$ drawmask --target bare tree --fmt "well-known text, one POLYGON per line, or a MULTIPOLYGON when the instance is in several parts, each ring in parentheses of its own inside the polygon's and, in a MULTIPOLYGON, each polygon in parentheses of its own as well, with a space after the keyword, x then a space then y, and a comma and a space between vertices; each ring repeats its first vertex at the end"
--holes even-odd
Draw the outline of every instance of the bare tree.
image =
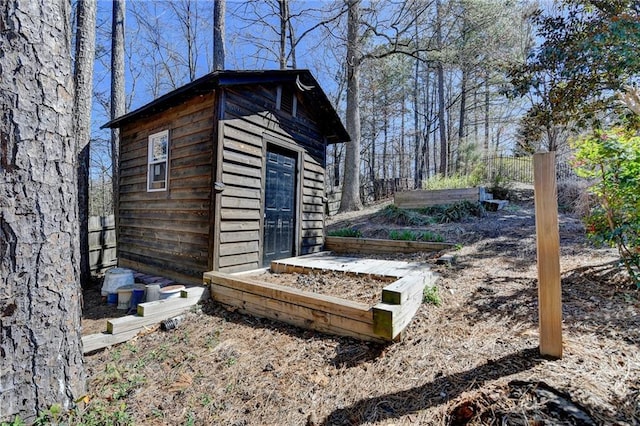
MULTIPOLYGON (((438 170, 441 175, 446 176, 448 168, 447 166, 448 152, 448 141, 446 132, 445 115, 446 113, 444 87, 444 69, 442 60, 441 59, 436 62, 436 64, 438 99, 438 121, 440 145, 440 161, 438 170)), ((440 0, 436 0, 436 34, 438 49, 442 50, 443 46, 441 5, 440 0)))
POLYGON ((80 227, 80 277, 82 285, 86 285, 90 280, 89 248, 88 235, 89 200, 90 143, 90 131, 92 96, 93 69, 95 53, 96 7, 96 0, 78 0, 76 15, 77 20, 76 29, 74 80, 75 93, 74 97, 73 116, 74 131, 78 160, 78 216, 80 227))
POLYGON ((305 6, 292 11, 291 0, 247 0, 239 3, 231 12, 232 16, 246 24, 240 28, 240 32, 236 37, 245 50, 252 49, 256 52, 252 54, 255 62, 275 61, 281 69, 297 67, 296 51, 301 42, 306 39, 318 29, 338 20, 346 12, 341 8, 335 10, 331 5, 325 10, 305 6), (304 23, 307 27, 296 35, 296 29, 304 23))
MULTIPOLYGON (((125 24, 125 0, 113 0, 112 5, 112 36, 111 59, 111 118, 112 120, 125 114, 125 92, 124 69, 124 46, 125 24)), ((113 187, 114 210, 117 209, 119 173, 119 129, 113 128, 111 132, 112 183, 113 187)))
POLYGON ((38 413, 57 403, 67 410, 85 390, 85 375, 82 358, 80 324, 80 296, 77 210, 76 147, 72 133, 73 85, 70 59, 70 5, 68 0, 52 0, 45 2, 34 2, 30 0, 0 0, 0 52, 0 70, 12 78, 0 78, 0 176, 0 353, 0 381, 2 388, 0 395, 0 422, 11 422, 16 415, 28 422, 34 421, 38 413))
POLYGON ((359 82, 362 57, 359 29, 360 21, 360 0, 344 0, 348 7, 347 30, 346 78, 347 82, 346 127, 352 141, 346 144, 344 182, 340 210, 341 212, 361 210, 363 206, 360 196, 360 141, 361 135, 359 82))
POLYGON ((226 0, 214 0, 214 37, 213 46, 214 50, 213 59, 213 70, 223 70, 225 66, 225 22, 226 0))
MULTIPOLYGON (((196 42, 196 36, 198 32, 198 25, 199 21, 197 4, 190 0, 181 0, 180 2, 176 1, 169 2, 170 7, 173 11, 177 19, 180 24, 186 45, 186 65, 188 72, 189 81, 195 80, 196 76, 198 53, 198 46, 196 42)), ((214 12, 217 7, 214 1, 214 12)))

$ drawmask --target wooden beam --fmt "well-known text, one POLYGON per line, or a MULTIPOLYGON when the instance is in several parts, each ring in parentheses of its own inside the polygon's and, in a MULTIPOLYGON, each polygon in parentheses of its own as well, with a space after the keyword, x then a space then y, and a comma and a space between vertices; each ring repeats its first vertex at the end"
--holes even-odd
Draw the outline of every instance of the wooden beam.
POLYGON ((453 248, 454 244, 448 243, 392 240, 340 237, 331 236, 325 237, 325 250, 330 250, 339 253, 347 253, 351 252, 366 253, 391 253, 395 252, 410 253, 423 251, 426 252, 445 250, 453 248))
POLYGON ((413 209, 417 209, 430 206, 451 204, 455 202, 466 201, 478 202, 480 198, 481 189, 477 188, 463 188, 461 189, 429 190, 420 190, 397 192, 394 195, 394 203, 398 208, 413 209))
POLYGON ((264 297, 283 301, 310 308, 318 311, 331 312, 337 315, 361 321, 370 321, 370 316, 369 307, 365 304, 351 301, 328 295, 323 295, 305 291, 290 287, 269 283, 256 281, 251 279, 234 276, 214 271, 211 271, 204 274, 204 279, 206 283, 219 285, 242 291, 264 297))
POLYGON ((368 320, 357 320, 345 317, 327 310, 319 310, 274 298, 265 297, 229 287, 212 283, 211 288, 212 298, 218 302, 238 309, 240 312, 258 317, 268 318, 304 328, 311 329, 325 333, 352 337, 364 340, 381 342, 385 340, 373 333, 372 314, 368 309, 368 320))
POLYGON ((561 288, 559 253, 559 239, 557 193, 555 166, 555 152, 534 154, 534 177, 538 275, 540 342, 540 355, 562 358, 562 311, 561 288))
POLYGON ((382 298, 383 302, 376 305, 372 308, 373 312, 374 332, 378 335, 386 339, 393 340, 397 338, 403 330, 407 327, 422 304, 424 287, 427 283, 432 284, 434 276, 431 272, 427 274, 413 274, 404 277, 384 288, 382 298))
POLYGON ((182 308, 189 308, 192 306, 197 304, 200 300, 200 295, 195 295, 191 297, 184 297, 165 299, 137 304, 137 315, 141 317, 148 317, 157 314, 182 308))
POLYGON ((161 312, 156 313, 142 317, 137 315, 130 315, 118 318, 111 319, 107 321, 107 333, 114 334, 118 334, 135 330, 139 330, 147 326, 157 324, 166 319, 168 319, 181 314, 189 310, 192 306, 181 306, 174 309, 166 309, 161 312))
POLYGON ((139 333, 141 329, 130 330, 130 331, 118 334, 99 333, 83 336, 82 335, 83 355, 93 351, 125 342, 132 339, 139 333))
POLYGON ((419 293, 421 297, 425 286, 433 281, 431 272, 426 273, 416 274, 411 274, 403 277, 382 289, 382 302, 387 304, 398 305, 403 304, 412 299, 415 295, 419 293))

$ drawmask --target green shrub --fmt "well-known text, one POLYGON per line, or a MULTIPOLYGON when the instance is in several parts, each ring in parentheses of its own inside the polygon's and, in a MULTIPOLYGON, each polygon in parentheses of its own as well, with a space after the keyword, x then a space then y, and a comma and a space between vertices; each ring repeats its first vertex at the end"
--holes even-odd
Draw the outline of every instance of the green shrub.
POLYGON ((353 228, 341 228, 336 230, 328 232, 329 237, 330 236, 345 237, 358 238, 362 237, 362 234, 360 230, 353 228))
POLYGON ((389 239, 393 240, 412 241, 416 241, 418 236, 415 232, 407 230, 400 231, 396 230, 390 230, 388 236, 389 234, 389 239))
POLYGON ((442 235, 428 231, 423 231, 419 236, 420 241, 435 242, 444 242, 444 238, 442 235))
POLYGON ((440 306, 442 302, 438 291, 438 287, 426 285, 423 291, 423 303, 427 304, 431 304, 436 306, 440 306))
POLYGON ((16 416, 13 421, 9 422, 2 422, 1 421, 0 426, 24 426, 27 424, 18 416, 16 416))
POLYGON ((401 225, 420 226, 428 224, 432 221, 418 210, 408 209, 402 209, 392 204, 386 206, 378 212, 378 215, 383 217, 389 221, 396 224, 401 225))
POLYGON ((579 176, 595 180, 590 190, 597 203, 596 207, 591 209, 585 220, 589 238, 596 242, 617 248, 622 261, 636 285, 640 288, 640 186, 637 181, 640 174, 640 137, 637 130, 619 126, 606 131, 598 130, 577 140, 574 165, 579 176))
POLYGON ((446 176, 438 175, 422 181, 422 189, 427 190, 431 190, 454 189, 474 187, 480 183, 478 174, 473 174, 470 176, 459 176, 461 175, 446 176))
POLYGON ((391 230, 388 235, 390 240, 413 241, 443 242, 444 238, 440 235, 429 231, 418 231, 404 230, 400 231, 396 230, 391 230))
POLYGON ((441 223, 461 222, 472 216, 477 217, 482 217, 486 214, 480 202, 465 201, 467 200, 445 205, 440 205, 427 207, 419 210, 424 214, 431 216, 436 222, 441 223))

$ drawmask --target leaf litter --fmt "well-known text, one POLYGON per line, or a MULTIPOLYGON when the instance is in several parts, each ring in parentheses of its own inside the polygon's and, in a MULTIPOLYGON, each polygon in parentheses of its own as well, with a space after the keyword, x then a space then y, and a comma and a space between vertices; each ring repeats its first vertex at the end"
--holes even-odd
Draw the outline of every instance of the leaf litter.
MULTIPOLYGON (((156 331, 85 357, 91 399, 86 411, 95 408, 118 411, 124 403, 132 424, 159 425, 191 424, 252 425, 561 425, 595 424, 640 425, 640 296, 617 266, 615 251, 589 246, 579 220, 563 213, 560 218, 564 355, 560 360, 544 359, 538 351, 535 227, 532 202, 525 200, 500 211, 461 223, 427 226, 428 231, 439 232, 448 241, 463 244, 453 265, 433 266, 440 278, 437 283, 443 303, 439 307, 423 304, 398 343, 384 346, 319 333, 240 314, 209 301, 187 315, 178 328, 166 332, 156 331)), ((328 220, 328 227, 342 227, 346 221, 361 228, 365 236, 394 226, 364 212, 328 220)), ((411 255, 391 254, 383 258, 433 262, 435 255, 423 253, 411 255)))

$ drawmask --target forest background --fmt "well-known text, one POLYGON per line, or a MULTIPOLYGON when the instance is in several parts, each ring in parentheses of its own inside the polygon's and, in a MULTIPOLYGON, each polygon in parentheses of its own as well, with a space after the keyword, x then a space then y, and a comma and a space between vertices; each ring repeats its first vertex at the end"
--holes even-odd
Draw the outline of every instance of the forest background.
MULTIPOLYGON (((398 187, 405 189, 421 187, 423 180, 436 175, 472 175, 486 157, 529 154, 542 146, 549 145, 548 134, 538 131, 528 133, 522 119, 535 100, 535 94, 523 97, 508 96, 511 89, 508 70, 523 63, 536 44, 535 27, 532 19, 538 9, 559 12, 553 2, 489 0, 430 0, 361 2, 356 27, 357 53, 353 63, 347 64, 348 6, 344 1, 248 0, 226 2, 225 27, 225 69, 305 68, 310 69, 344 120, 347 105, 348 65, 358 65, 360 76, 359 112, 361 133, 358 151, 360 197, 366 202, 374 198, 376 190, 398 187)), ((213 66, 213 1, 175 0, 171 1, 128 1, 125 10, 125 110, 130 111, 211 71, 213 66)), ((111 97, 112 1, 98 1, 91 140, 90 215, 107 215, 112 213, 110 137, 108 131, 99 127, 110 120, 111 97)), ((341 191, 346 147, 340 144, 329 148, 327 160, 327 192, 341 191)), ((559 135, 558 152, 566 156, 566 136, 559 135)))

